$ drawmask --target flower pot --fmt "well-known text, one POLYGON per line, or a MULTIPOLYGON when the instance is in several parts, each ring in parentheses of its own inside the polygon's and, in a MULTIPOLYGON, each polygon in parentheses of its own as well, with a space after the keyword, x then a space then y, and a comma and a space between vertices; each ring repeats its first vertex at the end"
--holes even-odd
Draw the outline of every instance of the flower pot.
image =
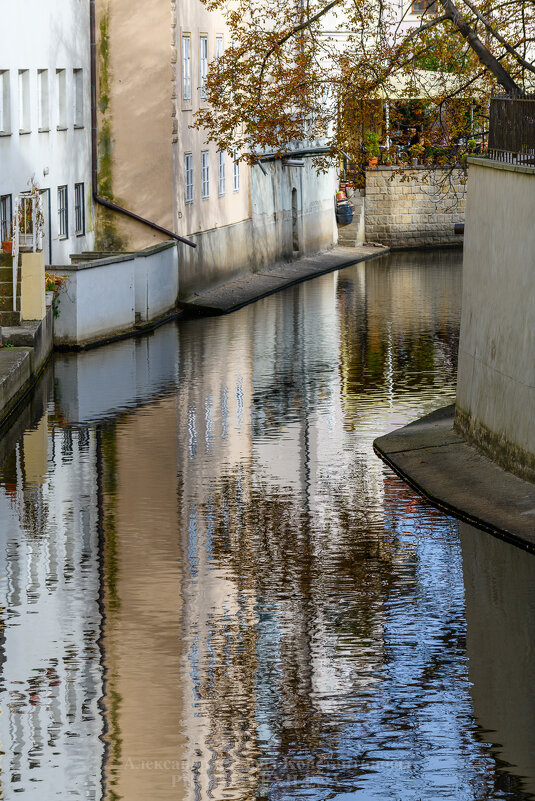
POLYGON ((378 157, 371 157, 370 159, 369 157, 368 166, 371 167, 375 167, 377 166, 379 161, 378 157))
POLYGON ((46 291, 45 294, 45 303, 47 307, 51 305, 52 305, 54 297, 54 292, 52 291, 46 291))
POLYGON ((12 252, 12 247, 13 243, 12 240, 6 240, 2 241, 2 248, 3 252, 7 254, 11 254, 12 252))

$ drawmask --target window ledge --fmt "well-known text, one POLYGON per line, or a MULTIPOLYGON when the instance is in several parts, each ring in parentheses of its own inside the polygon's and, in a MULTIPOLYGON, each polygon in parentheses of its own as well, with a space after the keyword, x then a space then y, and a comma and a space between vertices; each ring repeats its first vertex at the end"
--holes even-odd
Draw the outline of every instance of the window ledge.
POLYGON ((13 134, 9 131, 0 131, 0 137, 8 137, 12 135, 13 134))
POLYGON ((75 236, 77 237, 81 237, 85 236, 85 232, 81 232, 83 231, 79 232, 75 232, 75 236))
POLYGON ((83 128, 86 127, 82 124, 75 124, 74 127, 75 130, 85 129, 83 128))
POLYGON ((50 128, 48 127, 41 127, 43 128, 38 128, 38 132, 41 133, 46 133, 50 132, 50 128))
POLYGON ((56 126, 56 131, 66 131, 68 130, 67 126, 58 126, 60 125, 56 126))
POLYGON ((19 135, 26 135, 31 133, 31 130, 29 129, 19 129, 19 135))

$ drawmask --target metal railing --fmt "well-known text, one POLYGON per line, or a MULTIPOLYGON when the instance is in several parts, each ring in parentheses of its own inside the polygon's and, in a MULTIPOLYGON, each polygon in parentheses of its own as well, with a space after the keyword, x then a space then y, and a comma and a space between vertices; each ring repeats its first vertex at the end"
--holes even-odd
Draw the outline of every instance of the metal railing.
POLYGON ((490 107, 488 150, 489 157, 495 160, 513 164, 535 165, 535 94, 522 94, 514 95, 494 93, 491 98, 490 107))

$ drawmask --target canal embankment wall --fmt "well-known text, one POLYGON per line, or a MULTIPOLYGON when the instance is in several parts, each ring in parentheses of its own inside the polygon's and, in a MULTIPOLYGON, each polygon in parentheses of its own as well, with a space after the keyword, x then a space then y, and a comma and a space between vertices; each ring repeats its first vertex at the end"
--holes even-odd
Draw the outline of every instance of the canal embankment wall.
POLYGON ((366 242, 378 242, 393 249, 448 246, 458 246, 462 244, 462 238, 454 234, 454 225, 464 221, 466 201, 466 177, 463 170, 446 167, 419 166, 413 167, 382 166, 366 170, 365 225, 366 242))
POLYGON ((57 299, 57 316, 54 327, 54 344, 59 347, 80 347, 142 330, 175 312, 179 286, 179 272, 177 242, 169 241, 135 252, 88 260, 81 260, 69 265, 50 268, 65 279, 57 299))
POLYGON ((533 217, 535 206, 535 167, 513 165, 473 157, 469 160, 468 197, 465 232, 462 304, 455 427, 500 465, 531 481, 535 480, 535 310, 534 276, 535 228, 533 217))

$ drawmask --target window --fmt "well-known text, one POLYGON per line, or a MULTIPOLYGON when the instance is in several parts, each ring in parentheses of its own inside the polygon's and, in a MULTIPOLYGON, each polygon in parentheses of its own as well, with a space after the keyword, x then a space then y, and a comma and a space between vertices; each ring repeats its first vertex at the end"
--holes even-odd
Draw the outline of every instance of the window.
POLYGON ((428 10, 434 11, 436 7, 436 0, 412 0, 412 13, 416 13, 418 14, 426 12, 428 10))
POLYGON ((185 198, 185 202, 189 203, 193 202, 193 157, 192 153, 186 153, 184 157, 184 176, 185 198))
POLYGON ((201 101, 207 100, 207 92, 206 83, 208 71, 208 37, 204 35, 200 37, 200 95, 201 101))
POLYGON ((58 186, 58 234, 59 238, 64 239, 68 238, 68 195, 67 186, 58 186))
POLYGON ((219 35, 217 36, 216 37, 216 59, 219 60, 223 55, 223 37, 219 35))
POLYGON ((83 70, 79 68, 77 69, 73 69, 73 89, 74 95, 73 99, 74 103, 74 126, 80 128, 84 126, 83 111, 83 70))
POLYGON ((49 128, 49 102, 48 79, 48 70, 44 69, 38 71, 38 129, 41 131, 47 131, 49 128))
POLYGON ((237 150, 233 150, 233 191, 236 192, 240 190, 240 162, 238 161, 239 155, 237 150))
POLYGON ((0 240, 4 241, 12 238, 12 195, 4 195, 0 197, 0 240))
POLYGON ((226 190, 225 162, 225 151, 218 151, 218 192, 220 196, 225 194, 226 190))
POLYGON ((67 126, 66 115, 66 69, 57 69, 56 72, 57 108, 57 130, 65 130, 67 126))
POLYGON ((191 101, 191 39, 189 34, 182 36, 182 99, 185 103, 191 101))
POLYGON ((10 111, 9 70, 0 70, 0 133, 9 133, 11 129, 10 122, 10 111))
POLYGON ((84 183, 75 183, 75 205, 74 209, 75 213, 75 235, 80 236, 85 235, 85 219, 84 190, 84 183))
POLYGON ((30 131, 30 97, 29 74, 29 70, 19 70, 18 79, 19 77, 19 132, 26 132, 30 131))
POLYGON ((201 151, 201 195, 204 199, 208 198, 210 194, 209 181, 209 151, 201 151))

